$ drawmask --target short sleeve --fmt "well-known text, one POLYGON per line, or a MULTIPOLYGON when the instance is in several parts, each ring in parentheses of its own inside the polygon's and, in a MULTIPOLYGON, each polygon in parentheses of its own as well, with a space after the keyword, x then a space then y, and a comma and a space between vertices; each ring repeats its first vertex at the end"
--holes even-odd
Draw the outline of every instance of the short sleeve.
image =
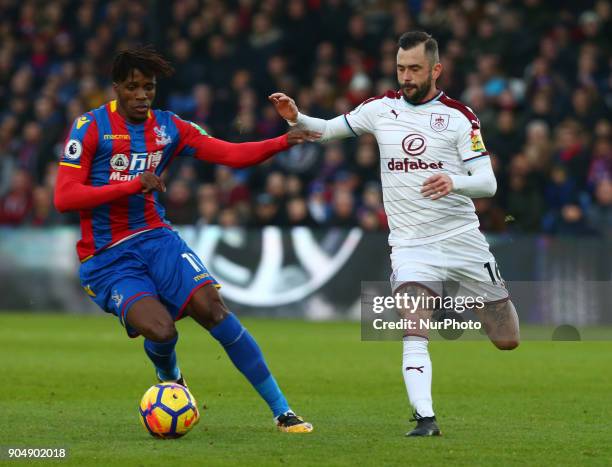
POLYGON ((97 124, 92 113, 88 113, 75 120, 72 126, 60 159, 60 165, 79 168, 85 165, 89 166, 93 156, 97 148, 97 141, 98 137, 97 124))
POLYGON ((458 130, 457 137, 457 149, 464 163, 479 159, 483 157, 487 157, 489 154, 486 149, 481 131, 479 119, 469 119, 461 117, 462 122, 458 130))
POLYGON ((344 115, 347 124, 353 133, 357 136, 367 133, 374 133, 375 129, 375 122, 379 111, 381 100, 378 96, 365 101, 348 113, 344 115))

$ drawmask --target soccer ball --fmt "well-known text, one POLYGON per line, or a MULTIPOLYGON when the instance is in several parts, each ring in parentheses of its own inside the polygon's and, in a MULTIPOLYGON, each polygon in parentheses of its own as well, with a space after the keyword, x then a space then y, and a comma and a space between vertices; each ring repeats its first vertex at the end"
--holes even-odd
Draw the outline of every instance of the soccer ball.
POLYGON ((191 430, 198 421, 200 416, 195 399, 186 388, 175 383, 166 382, 157 384, 147 390, 141 400, 139 410, 141 422, 151 435, 158 438, 169 439, 181 437, 191 430))

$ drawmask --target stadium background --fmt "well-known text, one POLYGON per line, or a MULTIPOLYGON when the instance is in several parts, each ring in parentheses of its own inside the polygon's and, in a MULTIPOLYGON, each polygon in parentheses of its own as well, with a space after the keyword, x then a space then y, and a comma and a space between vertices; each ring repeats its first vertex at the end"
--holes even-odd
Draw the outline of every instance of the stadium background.
POLYGON ((564 0, 359 1, 335 0, 137 1, 0 0, 0 356, 7 389, 0 396, 0 465, 7 446, 67 447, 67 465, 261 465, 265 466, 390 465, 424 462, 433 465, 611 465, 610 328, 611 174, 610 131, 611 86, 610 1, 564 0), (237 171, 185 162, 172 168, 165 202, 171 219, 220 280, 233 310, 260 316, 242 319, 258 341, 291 402, 317 428, 306 440, 274 433, 269 414, 214 341, 189 319, 179 323, 178 358, 205 416, 194 431, 177 442, 158 443, 147 435, 137 421, 136 402, 155 379, 139 343, 126 338, 116 322, 95 308, 78 284, 74 244, 79 236, 75 216, 60 216, 51 205, 56 163, 72 119, 111 98, 108 66, 114 52, 129 43, 153 43, 174 61, 178 75, 160 83, 157 105, 196 121, 216 136, 234 141, 265 138, 286 131, 265 100, 270 91, 283 90, 296 97, 302 109, 315 116, 333 116, 395 85, 395 41, 401 32, 422 27, 439 38, 445 71, 439 87, 472 106, 483 122, 485 143, 493 155, 500 189, 494 199, 477 201, 482 226, 505 275, 514 295, 524 284, 538 301, 530 307, 520 305, 522 344, 512 352, 498 352, 489 342, 440 340, 429 345, 435 367, 433 394, 444 437, 413 443, 401 436, 412 423, 400 372, 401 351, 398 342, 362 342, 358 323, 275 319, 278 315, 315 318, 354 316, 361 280, 385 281, 390 271, 384 218, 380 203, 376 145, 368 136, 325 146, 305 145, 251 170, 237 171), (550 342, 551 330, 561 323, 578 327, 584 342, 550 342), (595 325, 601 333, 587 342, 586 327, 595 325), (535 342, 530 331, 545 330, 535 342))
MULTIPOLYGON (((609 1, 386 1, 299 0, 179 1, 0 1, 0 274, 3 286, 0 309, 96 310, 79 288, 76 271, 79 266, 72 248, 77 234, 77 216, 57 214, 51 202, 58 161, 72 119, 114 97, 108 73, 114 52, 132 44, 153 43, 176 65, 176 76, 160 82, 156 106, 168 109, 203 126, 216 137, 234 141, 259 140, 287 131, 266 98, 277 89, 295 97, 302 112, 328 118, 347 111, 368 97, 396 88, 395 60, 397 36, 409 29, 424 29, 438 38, 444 70, 438 87, 471 106, 482 121, 485 143, 491 153, 499 187, 495 198, 475 200, 483 231, 487 234, 506 279, 520 281, 557 281, 556 289, 573 290, 580 282, 610 280, 610 240, 612 233, 612 157, 610 111, 612 104, 611 6, 609 1)), ((380 189, 378 151, 374 138, 367 136, 324 145, 306 143, 256 167, 240 170, 208 165, 194 160, 177 160, 167 173, 168 191, 163 198, 169 220, 179 227, 223 284, 233 309, 319 318, 356 314, 361 280, 385 281, 389 277, 387 230, 380 189)), ((557 314, 536 310, 521 318, 576 324, 608 322, 605 312, 587 301, 557 314)))

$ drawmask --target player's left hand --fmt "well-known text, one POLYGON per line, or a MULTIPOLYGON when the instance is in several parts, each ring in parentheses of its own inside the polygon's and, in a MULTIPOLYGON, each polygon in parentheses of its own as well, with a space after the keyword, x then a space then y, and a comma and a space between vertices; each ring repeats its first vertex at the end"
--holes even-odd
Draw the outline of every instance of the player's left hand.
POLYGON ((435 200, 447 195, 452 191, 453 187, 453 183, 451 179, 448 175, 444 174, 437 174, 428 178, 423 184, 421 190, 422 196, 435 200))
POLYGON ((321 133, 306 130, 292 129, 287 133, 288 139, 288 144, 293 145, 301 144, 307 142, 313 142, 317 140, 321 137, 321 133))

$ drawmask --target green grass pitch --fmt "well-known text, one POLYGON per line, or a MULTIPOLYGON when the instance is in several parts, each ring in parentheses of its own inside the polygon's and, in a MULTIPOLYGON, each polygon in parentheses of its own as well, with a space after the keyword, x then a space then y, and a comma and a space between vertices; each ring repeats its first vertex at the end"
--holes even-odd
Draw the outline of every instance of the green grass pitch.
MULTIPOLYGON (((153 371, 143 352, 141 339, 129 340, 114 318, 102 315, 92 316, 0 313, 0 343, 4 384, 0 398, 0 446, 68 447, 69 459, 53 461, 32 460, 31 464, 161 466, 228 465, 296 466, 363 465, 612 465, 612 342, 525 342, 514 352, 497 352, 489 342, 432 341, 430 348, 434 367, 434 403, 443 434, 442 438, 408 439, 402 435, 412 424, 400 370, 401 346, 398 342, 361 342, 358 323, 313 323, 290 320, 244 320, 257 339, 293 408, 316 426, 311 435, 290 435, 275 431, 269 410, 229 361, 224 352, 208 334, 188 319, 179 323, 179 362, 199 403, 207 407, 195 429, 181 440, 159 441, 149 436, 137 420, 137 404, 144 391, 155 382, 153 371)), ((30 462, 4 460, 5 465, 24 465, 30 462)))

